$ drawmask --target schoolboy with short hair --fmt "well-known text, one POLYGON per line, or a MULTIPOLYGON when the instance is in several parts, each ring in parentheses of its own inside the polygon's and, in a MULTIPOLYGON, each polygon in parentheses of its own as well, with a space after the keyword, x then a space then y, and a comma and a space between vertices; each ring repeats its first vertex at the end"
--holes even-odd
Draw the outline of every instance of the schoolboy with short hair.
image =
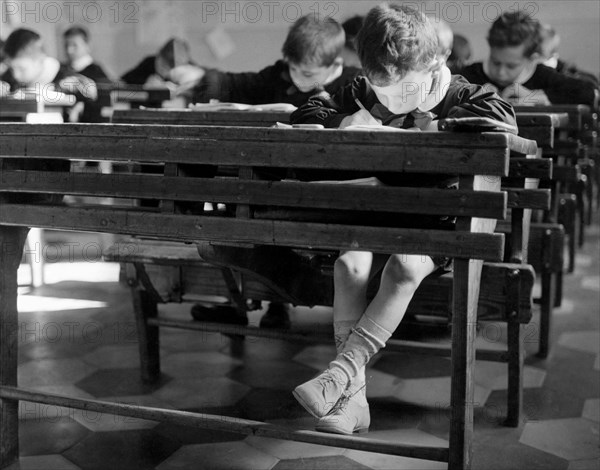
POLYGON ((323 89, 333 93, 350 81, 358 74, 360 69, 353 67, 344 67, 342 53, 345 43, 345 33, 340 24, 331 17, 320 18, 310 14, 299 18, 292 26, 282 47, 283 59, 256 73, 229 73, 216 70, 207 70, 205 75, 196 87, 191 99, 196 102, 207 102, 211 99, 217 99, 224 102, 233 102, 251 104, 278 103, 289 103, 296 106, 304 104, 309 97, 323 89))
MULTIPOLYGON (((358 125, 383 125, 402 128, 436 129, 444 118, 477 117, 488 118, 508 124, 516 132, 515 116, 511 106, 493 93, 486 92, 480 86, 468 84, 461 76, 452 76, 437 56, 437 38, 433 25, 423 14, 409 7, 386 4, 373 8, 367 15, 357 39, 358 53, 365 73, 332 97, 324 93, 311 99, 291 116, 291 123, 310 123, 342 128, 358 125)), ((348 251, 341 254, 334 265, 334 332, 337 354, 326 370, 314 379, 295 388, 294 395, 307 411, 319 419, 316 429, 325 432, 348 434, 367 431, 370 424, 369 406, 366 399, 365 365, 385 344, 399 324, 415 291, 423 279, 438 269, 449 269, 449 259, 397 254, 388 256, 364 252, 348 251), (383 267, 379 290, 371 303, 367 305, 366 292, 371 273, 376 274, 383 267)), ((407 178, 391 178, 386 181, 386 175, 377 175, 386 183, 450 188, 456 186, 456 179, 450 176, 441 181, 429 175, 411 175, 407 178)), ((426 222, 440 228, 452 228, 453 222, 446 217, 426 222)), ((415 225, 412 217, 408 223, 415 225)))
POLYGON ((559 49, 561 39, 555 29, 550 24, 545 24, 541 26, 541 35, 542 39, 541 46, 541 60, 544 65, 554 69, 558 72, 578 79, 590 81, 594 86, 598 87, 600 83, 597 75, 580 69, 576 64, 567 62, 560 58, 559 49))
POLYGON ((487 61, 471 64, 460 72, 470 83, 489 84, 496 88, 502 96, 517 104, 529 105, 566 104, 582 104, 593 105, 595 96, 593 83, 560 73, 555 70, 540 63, 542 38, 540 22, 525 11, 504 12, 492 25, 487 38, 490 49, 490 55, 487 61))
MULTIPOLYGON (((214 99, 224 102, 251 104, 288 103, 298 107, 306 102, 309 97, 322 90, 333 93, 354 79, 361 69, 354 67, 344 67, 342 55, 345 44, 345 34, 341 25, 331 17, 319 19, 310 14, 300 18, 292 25, 282 48, 283 59, 257 73, 231 73, 214 70, 208 70, 193 91, 191 102, 207 102, 214 99)), ((193 306, 192 313, 196 320, 238 323, 247 324, 247 318, 241 317, 232 309, 218 311, 200 305, 193 306)), ((287 305, 276 302, 271 302, 267 311, 260 320, 260 326, 270 328, 290 328, 290 322, 287 305)))
POLYGON ((93 81, 79 74, 73 73, 56 59, 49 56, 45 53, 40 35, 29 29, 22 28, 14 31, 8 37, 4 46, 4 52, 6 56, 6 62, 9 68, 0 79, 9 84, 11 92, 21 89, 27 89, 43 94, 44 90, 49 89, 75 94, 79 99, 97 99, 97 89, 93 81))
POLYGON ((63 34, 65 52, 68 60, 67 64, 73 72, 83 75, 97 82, 109 81, 108 76, 100 65, 96 63, 91 54, 90 39, 88 31, 84 28, 80 26, 73 26, 66 30, 63 34))

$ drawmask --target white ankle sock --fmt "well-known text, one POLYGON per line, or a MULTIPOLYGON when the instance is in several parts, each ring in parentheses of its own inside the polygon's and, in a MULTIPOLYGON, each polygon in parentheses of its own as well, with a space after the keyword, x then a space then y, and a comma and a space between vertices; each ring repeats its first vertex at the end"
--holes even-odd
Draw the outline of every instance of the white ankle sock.
POLYGON ((330 362, 330 368, 336 368, 342 371, 350 382, 378 351, 385 346, 386 341, 389 339, 392 333, 388 331, 365 314, 361 318, 351 332, 342 349, 338 354, 334 361, 330 362))

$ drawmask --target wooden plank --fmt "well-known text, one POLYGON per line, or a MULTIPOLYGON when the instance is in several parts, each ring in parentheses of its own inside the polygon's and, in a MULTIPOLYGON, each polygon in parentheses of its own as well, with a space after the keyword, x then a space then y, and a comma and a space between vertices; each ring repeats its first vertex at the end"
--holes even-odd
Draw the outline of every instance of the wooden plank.
POLYGON ((515 154, 528 155, 535 155, 537 152, 537 145, 535 141, 531 140, 512 134, 506 134, 508 141, 508 143, 511 153, 515 154))
POLYGON ((404 229, 347 225, 333 225, 317 223, 233 219, 217 217, 175 215, 129 210, 113 210, 109 208, 78 208, 6 203, 0 207, 0 220, 7 225, 31 226, 81 231, 119 233, 185 241, 213 241, 301 247, 309 248, 316 247, 335 250, 344 249, 361 250, 386 253, 421 254, 470 258, 497 261, 502 260, 504 236, 500 234, 459 231, 404 229))
POLYGON ((510 208, 524 208, 536 210, 550 210, 551 195, 549 189, 537 189, 515 188, 507 188, 503 187, 502 189, 507 192, 508 198, 507 206, 510 208))
POLYGON ((134 405, 108 402, 97 400, 76 398, 13 387, 0 387, 0 397, 15 400, 23 400, 52 405, 94 411, 99 413, 133 417, 199 428, 226 431, 242 434, 283 439, 316 444, 343 447, 366 451, 438 461, 448 461, 448 449, 444 447, 406 445, 388 441, 329 434, 314 431, 302 430, 293 430, 262 422, 224 416, 163 409, 134 405))
POLYGON ((519 126, 519 135, 524 138, 533 140, 542 148, 548 149, 554 147, 554 129, 550 127, 537 126, 537 127, 532 126, 524 127, 519 126))
POLYGON ((510 164, 509 177, 525 178, 525 177, 541 179, 548 179, 552 178, 553 164, 551 159, 545 158, 518 158, 512 157, 510 160, 510 164))
POLYGON ((136 174, 64 173, 54 172, 50 175, 46 172, 36 171, 0 170, 0 192, 10 192, 43 193, 100 196, 124 198, 174 200, 307 208, 450 215, 469 215, 502 219, 506 215, 503 209, 505 195, 500 192, 472 191, 382 186, 372 186, 316 183, 245 180, 217 178, 189 178, 136 174))
POLYGON ((358 131, 220 127, 96 124, 29 125, 1 123, 2 156, 55 157, 79 159, 137 161, 144 163, 161 162, 323 169, 338 169, 376 171, 399 171, 432 173, 506 175, 508 168, 507 156, 512 144, 520 142, 516 136, 499 133, 471 134, 406 132, 366 132, 358 131))
POLYGON ((189 109, 183 110, 159 109, 140 109, 138 110, 115 110, 112 116, 112 123, 131 124, 158 124, 181 125, 203 125, 265 127, 271 126, 278 122, 289 123, 289 112, 264 111, 198 111, 189 109))
MULTIPOLYGON (((28 229, 17 227, 8 227, 1 225, 0 232, 0 386, 17 386, 17 376, 19 328, 17 306, 17 271, 22 257, 24 245, 28 229)), ((18 410, 18 400, 6 398, 0 401, 0 467, 4 468, 18 459, 19 455, 18 410)))
POLYGON ((519 128, 532 126, 534 127, 538 126, 551 127, 557 129, 565 128, 568 124, 569 120, 569 115, 565 112, 543 112, 529 109, 530 110, 524 112, 518 111, 516 113, 517 123, 519 128))
MULTIPOLYGON (((571 104, 564 104, 562 105, 553 105, 536 107, 535 111, 546 113, 565 113, 569 116, 568 128, 575 130, 581 130, 582 126, 583 116, 590 114, 590 109, 587 105, 571 104)), ((522 112, 527 113, 532 111, 532 107, 522 106, 513 106, 517 114, 522 112)))

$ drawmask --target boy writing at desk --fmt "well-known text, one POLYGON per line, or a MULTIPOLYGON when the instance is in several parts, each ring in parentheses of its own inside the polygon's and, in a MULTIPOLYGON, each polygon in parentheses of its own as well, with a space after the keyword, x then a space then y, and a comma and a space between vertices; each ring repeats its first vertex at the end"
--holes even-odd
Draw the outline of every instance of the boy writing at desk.
POLYGON ((478 62, 466 67, 460 72, 469 82, 483 85, 488 84, 505 98, 514 104, 529 105, 570 104, 584 104, 593 106, 595 85, 591 82, 572 76, 562 74, 547 66, 539 63, 543 59, 541 47, 543 39, 541 24, 524 11, 504 12, 493 24, 489 32, 488 41, 490 48, 490 56, 486 62, 478 62))
POLYGON ((22 28, 14 31, 10 34, 4 46, 4 51, 9 69, 0 77, 1 81, 7 83, 1 88, 13 92, 20 90, 29 91, 36 94, 49 104, 56 104, 59 97, 52 94, 54 92, 62 92, 74 94, 80 100, 95 100, 97 96, 97 88, 93 81, 79 74, 72 73, 56 59, 48 56, 44 51, 41 38, 38 34, 33 31, 22 28))
POLYGON ((204 76, 198 83, 191 97, 193 102, 207 102, 211 99, 217 99, 224 102, 232 102, 248 104, 287 103, 297 106, 304 104, 313 94, 323 90, 334 93, 341 87, 348 83, 359 73, 360 69, 353 67, 344 67, 342 54, 345 43, 345 34, 342 26, 330 17, 319 19, 310 14, 297 20, 291 28, 282 48, 283 59, 256 73, 229 73, 216 70, 207 70, 204 76))
MULTIPOLYGON (((214 70, 207 70, 204 76, 194 89, 193 102, 206 102, 212 99, 228 102, 251 104, 286 103, 298 106, 306 102, 308 98, 322 90, 334 93, 354 79, 360 71, 357 67, 344 67, 342 56, 345 40, 345 34, 342 26, 333 19, 328 17, 320 19, 311 14, 300 18, 292 25, 282 48, 283 59, 257 73, 231 73, 214 70)), ((192 310, 192 314, 196 320, 247 324, 247 318, 241 318, 235 309, 221 309, 217 311, 197 304, 192 310)), ((287 306, 272 301, 268 310, 261 319, 260 327, 289 328, 290 324, 287 306)))
MULTIPOLYGON (((291 122, 321 124, 327 127, 349 128, 356 125, 381 126, 435 130, 442 119, 467 117, 488 118, 507 124, 516 132, 515 117, 511 106, 493 93, 485 92, 480 86, 468 84, 461 76, 451 76, 449 70, 436 57, 437 37, 431 22, 422 14, 411 8, 395 5, 381 5, 370 10, 357 37, 358 52, 365 73, 332 97, 324 93, 311 99, 291 116, 291 122)), ((334 335, 338 354, 323 373, 294 389, 294 395, 306 410, 319 419, 316 430, 344 434, 367 431, 370 424, 369 406, 366 400, 365 365, 385 344, 399 324, 415 291, 424 278, 439 269, 449 269, 449 259, 400 254, 384 256, 367 252, 347 251, 340 255, 334 266, 334 335), (383 266, 381 283, 374 299, 367 306, 366 293, 368 282, 383 266)), ((456 187, 456 179, 450 175, 442 180, 432 180, 431 176, 411 174, 407 177, 402 175, 376 175, 386 183, 407 186, 456 187)), ((423 226, 452 229, 454 223, 447 218, 423 221, 423 226)), ((415 227, 415 218, 404 222, 415 227)))

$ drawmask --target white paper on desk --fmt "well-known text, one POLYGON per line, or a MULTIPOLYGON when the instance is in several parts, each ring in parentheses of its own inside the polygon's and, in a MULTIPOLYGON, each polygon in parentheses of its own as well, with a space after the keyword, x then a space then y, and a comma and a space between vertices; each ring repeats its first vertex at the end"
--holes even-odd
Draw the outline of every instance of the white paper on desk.
POLYGON ((249 110, 258 111, 270 111, 291 112, 296 111, 297 107, 289 103, 269 103, 265 104, 261 104, 253 105, 249 110))
POLYGON ((190 104, 189 107, 192 111, 215 111, 238 110, 249 110, 252 106, 250 105, 238 103, 216 102, 211 102, 209 103, 202 103, 190 104))
POLYGON ((378 186, 383 186, 383 184, 378 178, 374 177, 364 177, 366 178, 361 178, 349 180, 334 180, 330 181, 326 180, 312 181, 309 183, 325 184, 348 185, 378 186))
POLYGON ((222 102, 216 100, 212 100, 208 103, 202 103, 190 104, 189 108, 193 110, 200 111, 242 110, 247 111, 254 111, 258 112, 263 111, 269 111, 292 112, 297 109, 294 105, 287 103, 272 103, 252 105, 242 103, 222 102))
POLYGON ((394 127, 378 125, 351 125, 342 129, 345 130, 354 130, 367 131, 390 132, 395 132, 399 131, 402 132, 420 130, 417 128, 407 129, 403 129, 394 127))

